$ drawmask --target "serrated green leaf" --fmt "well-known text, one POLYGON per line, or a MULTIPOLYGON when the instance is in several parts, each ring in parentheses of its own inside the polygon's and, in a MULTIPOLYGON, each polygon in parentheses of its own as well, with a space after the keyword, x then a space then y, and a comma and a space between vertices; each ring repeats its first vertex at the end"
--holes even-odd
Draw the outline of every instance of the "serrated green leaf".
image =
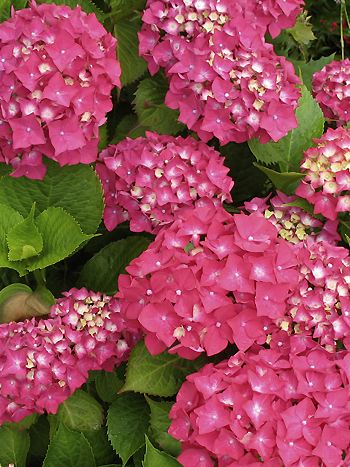
POLYGON ((325 66, 333 61, 335 57, 335 53, 331 55, 326 57, 321 57, 320 59, 316 60, 311 59, 310 61, 306 63, 302 61, 291 60, 294 66, 297 73, 301 78, 305 86, 312 92, 312 78, 313 74, 320 70, 325 66))
POLYGON ((0 269, 5 267, 9 268, 14 269, 22 276, 25 272, 25 267, 20 263, 22 262, 11 261, 8 259, 8 255, 7 234, 12 227, 23 221, 21 214, 11 207, 5 204, 0 204, 0 269))
POLYGON ((149 406, 151 411, 150 422, 150 435, 158 444, 163 450, 174 456, 178 456, 181 450, 181 446, 180 442, 168 434, 168 430, 170 425, 169 412, 173 404, 172 402, 164 401, 155 401, 146 396, 146 400, 149 406))
POLYGON ((25 431, 17 431, 12 429, 8 427, 0 427, 0 465, 8 466, 9 464, 13 464, 17 467, 25 467, 27 455, 29 450, 30 443, 29 434, 25 431))
POLYGON ((110 4, 111 13, 114 20, 119 20, 126 17, 130 17, 130 15, 138 11, 142 11, 146 4, 146 0, 110 0, 109 4, 110 4))
POLYGON ((102 401, 110 403, 116 399, 118 391, 120 390, 124 383, 122 379, 119 378, 115 371, 111 372, 101 371, 95 376, 95 385, 97 393, 102 401))
POLYGON ((29 0, 12 0, 12 4, 16 10, 23 9, 27 7, 28 1, 29 0))
POLYGON ((148 247, 150 240, 145 237, 139 236, 133 236, 116 242, 111 243, 102 249, 85 264, 81 272, 78 282, 79 286, 101 291, 101 292, 111 294, 115 293, 117 289, 117 281, 118 275, 124 272, 131 260, 137 257, 148 247))
POLYGON ((122 19, 116 21, 114 27, 114 34, 118 41, 117 46, 117 53, 120 63, 122 72, 121 79, 122 85, 125 86, 139 79, 145 72, 147 68, 147 63, 143 58, 139 56, 139 43, 137 34, 141 28, 141 20, 139 16, 135 16, 134 18, 122 19))
POLYGON ((29 415, 24 418, 19 422, 16 423, 12 422, 7 422, 2 426, 5 426, 9 428, 17 431, 21 431, 29 429, 33 424, 35 424, 39 417, 39 415, 35 413, 29 415))
POLYGON ((60 424, 48 448, 46 456, 42 467, 89 467, 96 467, 96 465, 91 447, 85 436, 81 433, 76 432, 69 429, 62 424, 60 424))
POLYGON ((299 16, 293 28, 287 29, 288 32, 298 44, 302 44, 306 45, 310 42, 316 39, 315 35, 313 33, 312 29, 312 25, 309 21, 310 17, 308 17, 306 12, 299 16))
POLYGON ((106 426, 100 429, 100 430, 92 432, 85 432, 84 435, 88 440, 93 452, 96 464, 96 465, 100 466, 114 461, 116 457, 113 449, 108 439, 106 426))
POLYGON ((127 365, 126 378, 125 384, 120 392, 133 391, 156 396, 170 397, 176 393, 184 381, 187 375, 197 370, 202 365, 202 360, 191 361, 183 359, 177 355, 172 355, 166 352, 153 356, 148 351, 144 343, 140 342, 135 347, 132 352, 127 365))
POLYGON ((259 168, 262 172, 266 174, 273 184, 274 184, 275 188, 287 194, 293 194, 296 188, 300 181, 305 175, 300 173, 293 172, 289 172, 281 173, 255 163, 254 165, 259 168))
POLYGON ((36 256, 43 250, 43 239, 34 221, 35 203, 33 206, 27 218, 10 229, 7 234, 7 242, 9 251, 8 258, 11 261, 19 261, 36 256))
POLYGON ((60 422, 64 423, 65 426, 71 429, 79 431, 96 431, 100 429, 103 423, 103 418, 104 418, 102 406, 97 402, 95 398, 82 390, 77 390, 76 392, 60 405, 57 415, 60 422))
MULTIPOLYGON (((49 425, 46 415, 41 415, 35 424, 31 426, 29 431, 30 439, 30 456, 35 458, 40 461, 40 466, 45 457, 49 443, 49 425)), ((35 464, 39 466, 39 463, 35 464)))
POLYGON ((0 22, 6 21, 10 16, 11 2, 11 0, 0 0, 0 22))
POLYGON ((108 436, 113 447, 122 460, 124 466, 134 453, 138 451, 145 443, 144 436, 147 431, 149 422, 149 407, 142 395, 129 393, 118 396, 109 409, 107 418, 108 436))
POLYGON ((181 465, 175 458, 164 452, 160 451, 153 446, 146 436, 146 452, 143 465, 146 467, 181 467, 181 465))
POLYGON ((66 5, 74 9, 75 8, 76 8, 78 4, 86 13, 95 13, 96 17, 102 22, 104 21, 106 15, 105 15, 103 11, 98 8, 91 0, 37 0, 38 5, 39 4, 46 3, 53 3, 57 5, 66 5))
POLYGON ((168 84, 165 78, 160 74, 159 74, 151 78, 146 78, 140 82, 135 95, 134 105, 140 124, 144 127, 162 134, 177 134, 183 129, 183 125, 178 123, 178 112, 168 108, 164 103, 165 96, 168 89, 168 84))
POLYGON ((127 137, 132 138, 136 138, 140 136, 145 136, 145 128, 139 125, 137 117, 135 114, 128 114, 123 117, 116 127, 115 133, 113 138, 110 144, 116 144, 122 140, 127 137))
POLYGON ((73 217, 61 208, 55 207, 50 207, 39 215, 36 220, 36 224, 43 238, 43 249, 41 254, 37 257, 27 260, 26 267, 28 271, 32 271, 45 268, 62 260, 71 254, 85 241, 93 236, 83 234, 79 225, 73 217))
POLYGON ((302 93, 296 113, 296 117, 298 121, 298 127, 290 132, 283 138, 277 142, 272 142, 261 144, 256 138, 248 142, 249 146, 258 161, 268 165, 274 163, 279 163, 281 172, 290 172, 298 170, 305 150, 312 146, 314 138, 319 138, 323 133, 325 119, 319 106, 305 86, 303 86, 302 93))
POLYGON ((75 218, 80 225, 84 233, 95 233, 101 221, 103 210, 103 200, 101 183, 93 168, 87 165, 81 165, 61 167, 53 161, 47 161, 48 170, 44 180, 31 180, 23 177, 19 178, 8 176, 0 177, 0 202, 15 209, 24 217, 28 216, 34 202, 36 203, 36 211, 41 212, 50 207, 61 207, 75 218))

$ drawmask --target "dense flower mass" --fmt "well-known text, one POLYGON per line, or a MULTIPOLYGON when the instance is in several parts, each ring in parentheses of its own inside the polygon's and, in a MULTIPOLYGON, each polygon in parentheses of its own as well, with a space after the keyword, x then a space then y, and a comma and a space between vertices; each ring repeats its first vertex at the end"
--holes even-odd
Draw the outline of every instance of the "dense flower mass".
POLYGON ((0 363, 0 424, 6 421, 17 421, 34 412, 56 413, 59 405, 87 380, 89 371, 102 369, 111 371, 115 365, 125 360, 139 335, 126 328, 126 324, 120 314, 120 305, 118 299, 81 289, 70 289, 51 309, 48 319, 38 320, 33 319, 18 323, 14 322, 0 325, 0 346, 1 350, 0 363))
POLYGON ((204 197, 215 198, 219 204, 226 200, 231 201, 230 191, 233 186, 233 181, 227 174, 229 169, 224 166, 224 160, 217 151, 191 137, 185 139, 181 137, 161 136, 155 133, 147 132, 146 138, 127 139, 116 145, 110 146, 100 154, 96 169, 100 177, 104 188, 105 202, 104 222, 108 230, 113 230, 117 225, 126 220, 130 220, 130 227, 132 231, 156 232, 160 227, 173 221, 179 208, 193 205, 198 198, 204 197))
POLYGON ((94 14, 87 15, 79 6, 73 10, 69 7, 50 4, 37 5, 33 0, 30 8, 14 12, 10 20, 0 24, 0 161, 11 165, 14 169, 13 175, 41 179, 45 174, 46 168, 42 161, 43 154, 62 165, 69 164, 90 163, 96 160, 98 144, 98 129, 105 121, 107 112, 112 109, 110 93, 114 85, 120 86, 120 67, 115 57, 116 51, 116 41, 97 20, 94 14))
POLYGON ((264 41, 264 35, 268 26, 276 32, 287 23, 292 24, 302 2, 298 0, 290 2, 283 0, 265 2, 247 1, 211 1, 207 0, 191 1, 149 0, 143 16, 144 25, 140 35, 140 53, 148 62, 151 73, 157 72, 159 68, 164 68, 170 80, 170 88, 166 97, 166 103, 169 107, 181 110, 179 119, 206 141, 215 136, 224 144, 231 141, 242 142, 257 136, 263 141, 273 140, 277 141, 298 125, 294 113, 300 93, 296 86, 299 82, 292 65, 283 57, 276 56, 272 46, 264 41))
POLYGON ((280 331, 279 321, 283 321, 287 298, 292 288, 298 285, 297 261, 293 246, 277 236, 277 230, 270 222, 258 214, 232 216, 208 199, 197 200, 195 209, 179 210, 176 221, 170 227, 162 230, 148 249, 127 268, 129 275, 119 275, 119 296, 122 300, 122 309, 127 319, 141 325, 146 335, 146 344, 153 354, 171 346, 170 352, 175 352, 187 358, 196 358, 202 351, 212 356, 225 349, 228 343, 235 343, 240 350, 245 350, 255 343, 264 344, 269 334, 280 331))
POLYGON ((326 117, 328 118, 337 120, 340 125, 350 120, 350 60, 346 59, 341 61, 334 61, 327 65, 319 71, 314 74, 312 82, 314 96, 320 105, 326 117))
POLYGON ((336 130, 330 128, 321 138, 315 140, 316 146, 309 149, 305 152, 305 158, 301 166, 302 171, 306 175, 296 191, 297 195, 304 198, 314 206, 314 213, 318 213, 331 220, 337 220, 337 213, 346 212, 350 212, 350 198, 349 194, 350 186, 350 130, 339 126, 336 130))
POLYGON ((196 373, 189 376, 177 395, 177 400, 170 413, 172 421, 169 433, 182 442, 182 452, 178 459, 184 467, 192 467, 196 465, 203 467, 239 467, 244 465, 255 466, 264 465, 270 467, 317 467, 321 465, 328 467, 349 466, 350 436, 350 383, 349 362, 350 356, 346 353, 331 354, 310 341, 294 336, 287 345, 278 350, 256 348, 246 353, 241 352, 216 366, 209 364, 196 373))
POLYGON ((277 192, 275 196, 270 195, 265 198, 254 198, 250 201, 244 203, 244 209, 251 213, 258 212, 275 225, 278 231, 279 236, 291 243, 297 244, 310 237, 318 241, 325 241, 332 244, 336 244, 341 239, 337 231, 338 222, 327 220, 324 222, 316 218, 298 206, 299 199, 295 196, 288 196, 281 192, 277 192))

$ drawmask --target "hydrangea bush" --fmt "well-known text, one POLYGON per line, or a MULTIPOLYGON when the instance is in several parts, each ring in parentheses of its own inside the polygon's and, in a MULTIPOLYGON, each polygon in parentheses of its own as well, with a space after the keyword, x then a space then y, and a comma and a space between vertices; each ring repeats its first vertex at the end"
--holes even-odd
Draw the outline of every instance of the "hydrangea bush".
POLYGON ((318 10, 307 0, 0 0, 0 465, 22 467, 237 467, 348 467, 350 463, 350 182, 349 77, 347 1, 333 2, 331 10, 320 0, 318 10), (336 14, 328 40, 325 32, 336 14))

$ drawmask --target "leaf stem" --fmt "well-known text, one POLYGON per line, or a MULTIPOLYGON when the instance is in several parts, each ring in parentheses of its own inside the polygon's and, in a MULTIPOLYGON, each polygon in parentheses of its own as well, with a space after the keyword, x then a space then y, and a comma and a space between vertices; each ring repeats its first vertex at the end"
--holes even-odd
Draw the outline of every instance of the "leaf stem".
POLYGON ((345 57, 344 48, 345 50, 344 41, 344 36, 343 19, 344 5, 346 9, 345 2, 345 0, 343 0, 341 1, 340 10, 340 35, 341 53, 341 57, 343 61, 345 57))

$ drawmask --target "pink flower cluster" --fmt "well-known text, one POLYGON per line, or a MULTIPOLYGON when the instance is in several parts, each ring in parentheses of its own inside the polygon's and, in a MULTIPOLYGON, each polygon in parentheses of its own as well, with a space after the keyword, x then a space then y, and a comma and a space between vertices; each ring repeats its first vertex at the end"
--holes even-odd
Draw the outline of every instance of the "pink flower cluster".
POLYGON ((0 161, 11 165, 14 169, 13 175, 39 179, 44 177, 46 169, 42 159, 44 155, 56 161, 61 165, 83 163, 87 164, 96 161, 98 149, 98 128, 106 121, 106 113, 112 109, 110 93, 115 85, 120 86, 120 67, 115 57, 116 51, 116 41, 97 20, 94 14, 87 14, 78 7, 72 10, 70 7, 51 4, 38 5, 32 0, 30 8, 14 12, 11 19, 0 25, 0 161))
POLYGON ((179 211, 175 222, 168 229, 162 229, 148 249, 132 262, 127 269, 129 275, 119 275, 119 297, 122 303, 123 313, 128 320, 135 321, 135 326, 141 326, 146 335, 146 343, 151 353, 161 352, 170 346, 170 353, 177 353, 186 358, 196 358, 202 351, 212 356, 225 349, 228 343, 235 343, 240 350, 245 350, 255 343, 264 344, 269 334, 280 331, 280 326, 274 322, 283 321, 286 303, 291 288, 296 287, 298 283, 297 261, 293 245, 277 237, 277 230, 270 222, 257 213, 249 215, 241 214, 232 216, 222 208, 218 208, 211 200, 202 199, 196 202, 196 207, 179 211))
POLYGON ((171 435, 182 442, 182 452, 178 459, 184 467, 240 467, 245 465, 275 467, 317 467, 321 465, 329 467, 347 467, 350 462, 350 355, 345 352, 334 354, 329 353, 310 340, 294 336, 287 345, 278 350, 255 348, 245 353, 240 352, 229 359, 216 365, 208 364, 198 372, 188 376, 177 396, 177 400, 170 413, 172 421, 169 431, 171 435))
POLYGON ((229 169, 224 166, 224 160, 217 151, 191 137, 184 138, 180 137, 162 136, 155 133, 147 132, 146 138, 127 139, 114 146, 110 146, 101 153, 96 168, 103 185, 105 200, 104 222, 108 230, 112 230, 119 224, 130 219, 130 230, 138 232, 144 231, 156 233, 160 227, 173 221, 178 210, 185 206, 192 206, 197 199, 203 197, 215 198, 219 206, 225 200, 231 201, 230 191, 233 186, 233 181, 227 174, 229 169))
POLYGON ((324 114, 327 118, 336 120, 341 125, 350 120, 350 113, 349 109, 350 105, 350 59, 346 59, 341 61, 334 61, 324 67, 313 75, 312 85, 313 87, 313 93, 317 101, 320 105, 324 114))
POLYGON ((337 231, 338 222, 329 220, 323 222, 309 214, 300 207, 297 206, 299 199, 295 196, 288 196, 282 192, 278 192, 272 198, 270 194, 267 198, 254 198, 250 201, 244 203, 244 210, 251 213, 258 212, 271 222, 277 229, 280 237, 294 244, 298 244, 306 239, 311 237, 317 241, 325 241, 332 244, 336 244, 341 238, 337 231))
POLYGON ((316 146, 309 149, 305 152, 305 158, 301 166, 302 172, 305 173, 305 177, 297 189, 296 194, 305 199, 314 206, 314 213, 321 214, 328 219, 333 220, 337 220, 337 214, 341 212, 350 212, 350 198, 349 194, 350 186, 350 130, 339 126, 336 130, 330 128, 321 138, 315 140, 316 146))
POLYGON ((60 403, 67 399, 76 389, 85 383, 88 377, 88 371, 103 369, 111 372, 112 368, 126 359, 131 348, 139 336, 128 327, 120 313, 120 305, 118 299, 81 289, 72 289, 52 307, 48 318, 37 321, 33 319, 18 323, 0 324, 0 424, 9 421, 17 422, 31 413, 56 412, 60 403))
POLYGON ((273 35, 277 35, 281 27, 291 26, 300 10, 301 0, 240 1, 222 0, 174 1, 168 0, 149 0, 143 16, 143 28, 139 35, 140 54, 147 60, 151 74, 163 67, 170 81, 170 87, 165 102, 171 108, 181 110, 179 119, 206 141, 215 136, 223 145, 231 141, 240 142, 256 137, 265 142, 271 139, 277 141, 298 125, 294 113, 301 92, 296 86, 299 82, 292 65, 286 59, 275 54, 272 46, 264 41, 264 35, 268 27, 273 35))

